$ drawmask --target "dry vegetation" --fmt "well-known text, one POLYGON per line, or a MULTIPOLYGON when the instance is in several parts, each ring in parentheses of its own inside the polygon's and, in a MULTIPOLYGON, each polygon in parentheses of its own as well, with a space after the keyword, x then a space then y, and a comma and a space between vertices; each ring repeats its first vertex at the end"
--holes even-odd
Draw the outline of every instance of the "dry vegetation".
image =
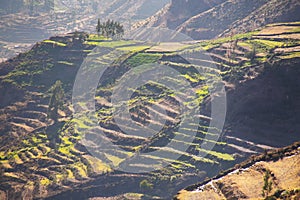
POLYGON ((234 198, 243 199, 263 199, 262 190, 264 183, 264 178, 266 171, 270 171, 271 175, 270 182, 272 182, 272 188, 268 196, 272 196, 276 199, 278 198, 299 199, 300 195, 300 151, 299 147, 295 150, 294 150, 285 156, 274 161, 259 161, 249 167, 243 168, 245 167, 238 168, 226 175, 213 180, 199 187, 193 191, 182 190, 176 198, 180 200, 199 199, 230 199, 234 198))

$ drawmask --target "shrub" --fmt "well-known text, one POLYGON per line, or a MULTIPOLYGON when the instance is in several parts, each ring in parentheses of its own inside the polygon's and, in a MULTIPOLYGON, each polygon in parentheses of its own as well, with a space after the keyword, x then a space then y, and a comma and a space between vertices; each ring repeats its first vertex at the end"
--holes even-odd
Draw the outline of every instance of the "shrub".
POLYGON ((271 172, 270 170, 266 170, 264 177, 264 185, 262 191, 262 195, 265 199, 269 199, 269 195, 272 189, 271 172))
POLYGON ((140 188, 143 190, 149 190, 153 189, 153 184, 147 180, 145 179, 141 181, 140 184, 140 188))

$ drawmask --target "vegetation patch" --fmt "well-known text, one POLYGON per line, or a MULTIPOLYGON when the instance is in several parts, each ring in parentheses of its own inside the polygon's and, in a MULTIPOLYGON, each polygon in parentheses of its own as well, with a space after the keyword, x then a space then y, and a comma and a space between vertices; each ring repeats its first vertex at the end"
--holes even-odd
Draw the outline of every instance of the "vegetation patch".
POLYGON ((99 173, 106 173, 112 171, 111 167, 107 164, 95 157, 91 156, 90 156, 86 155, 88 156, 84 156, 89 162, 90 163, 92 167, 94 172, 99 173))
POLYGON ((253 42, 264 46, 268 49, 270 49, 278 47, 284 46, 285 43, 283 42, 268 40, 256 39, 251 41, 253 41, 253 42))
POLYGON ((40 184, 44 186, 47 186, 51 184, 51 181, 49 180, 50 179, 44 178, 40 180, 40 184))
POLYGON ((300 56, 300 52, 291 52, 293 53, 289 53, 285 55, 279 57, 282 59, 286 59, 299 58, 300 56))
POLYGON ((66 47, 67 45, 63 43, 51 40, 46 40, 42 41, 45 43, 51 44, 62 47, 66 47))
POLYGON ((90 45, 94 45, 102 47, 113 48, 121 47, 123 46, 130 45, 134 45, 137 43, 133 41, 126 40, 110 41, 108 40, 106 41, 97 42, 93 41, 87 41, 86 44, 90 45))
POLYGON ((61 64, 69 66, 74 66, 74 63, 73 63, 66 61, 58 61, 58 64, 61 64))
POLYGON ((132 67, 136 67, 144 64, 148 64, 157 63, 157 62, 161 57, 163 55, 159 54, 143 53, 139 53, 131 57, 127 60, 126 61, 127 64, 132 67))
POLYGON ((209 151, 205 149, 197 148, 199 151, 204 152, 208 154, 212 155, 218 158, 219 159, 229 161, 233 161, 235 160, 233 156, 229 154, 225 153, 218 152, 214 151, 209 151))
POLYGON ((126 159, 122 159, 116 156, 115 156, 105 153, 106 158, 110 160, 112 162, 113 166, 118 167, 116 166, 120 166, 118 165, 126 159))
POLYGON ((134 52, 138 52, 143 51, 151 47, 148 45, 149 46, 145 45, 139 46, 132 45, 134 46, 129 46, 121 47, 117 48, 117 50, 126 51, 134 52))

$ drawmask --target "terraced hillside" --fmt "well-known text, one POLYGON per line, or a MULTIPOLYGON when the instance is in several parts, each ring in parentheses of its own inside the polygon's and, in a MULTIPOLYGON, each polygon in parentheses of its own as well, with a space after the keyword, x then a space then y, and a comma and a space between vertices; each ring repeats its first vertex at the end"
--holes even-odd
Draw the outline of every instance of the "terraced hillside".
POLYGON ((132 1, 117 0, 111 1, 100 0, 94 1, 73 1, 51 1, 39 1, 39 3, 35 3, 33 8, 30 9, 29 1, 20 1, 14 2, 0 1, 0 17, 1 21, 0 28, 0 62, 15 56, 20 53, 30 49, 36 42, 46 39, 53 35, 78 31, 95 32, 95 28, 97 23, 97 19, 100 18, 104 21, 108 19, 111 19, 119 21, 127 27, 130 27, 130 24, 138 20, 144 19, 152 15, 164 6, 169 1, 165 0, 155 1, 144 1, 146 0, 132 1), (51 6, 46 5, 50 3, 51 6))
MULTIPOLYGON (((298 96, 289 96, 288 100, 285 95, 294 94, 298 83, 296 78, 299 73, 297 66, 299 62, 299 23, 270 25, 260 31, 212 40, 193 43, 159 44, 125 40, 113 41, 93 35, 78 33, 54 37, 37 44, 28 52, 1 64, 0 68, 1 84, 1 124, 0 156, 1 168, 0 195, 14 199, 22 198, 75 199, 85 199, 94 197, 129 196, 154 198, 156 196, 165 199, 171 198, 177 191, 189 185, 215 175, 219 172, 243 161, 251 155, 298 140, 297 132, 298 128, 294 122, 298 120, 298 96), (145 64, 149 66, 153 63, 160 63, 181 73, 177 76, 168 78, 152 70, 153 75, 160 75, 162 80, 166 80, 180 88, 184 86, 180 80, 184 77, 197 95, 194 99, 188 96, 184 103, 191 108, 196 105, 200 105, 202 113, 193 115, 190 120, 199 120, 200 123, 188 123, 184 129, 180 129, 181 114, 179 105, 183 97, 180 90, 175 92, 162 87, 159 81, 152 81, 136 89, 130 98, 130 117, 117 116, 123 123, 117 124, 111 99, 113 88, 130 69, 139 75, 138 66, 145 64), (85 102, 77 102, 76 107, 71 106, 72 89, 77 71, 85 58, 93 58, 93 66, 111 64, 100 81, 95 94, 97 128, 86 112, 79 117, 71 114, 76 110, 85 110, 89 105, 85 102), (210 102, 218 94, 209 94, 215 89, 217 81, 223 83, 228 91, 228 117, 224 131, 211 127, 210 102), (280 92, 274 93, 278 101, 273 101, 271 108, 279 107, 271 116, 261 108, 263 98, 255 102, 256 92, 266 88, 263 84, 270 76, 292 78, 295 88, 287 82, 279 88, 280 92), (49 102, 51 95, 50 89, 57 80, 61 80, 66 94, 63 107, 58 110, 58 120, 49 118, 49 102), (148 128, 148 123, 160 126, 165 122, 162 129, 153 136, 146 135, 133 126, 125 126, 132 120, 140 127, 156 130, 155 126, 148 128), (120 148, 105 148, 98 146, 103 137, 120 148), (145 173, 124 172, 124 168, 130 166, 145 173), (289 127, 289 137, 282 138, 282 132, 289 127), (281 107, 286 99, 291 102, 292 107, 281 107), (194 57, 202 49, 206 50, 203 57, 194 57), (152 165, 140 165, 140 160, 148 160, 152 165), (166 157, 148 154, 152 152, 160 152, 166 157), (265 129, 270 122, 274 123, 274 129, 265 129), (216 145, 210 150, 201 147, 204 145, 216 145), (94 141, 94 145, 88 145, 84 139, 94 141), (196 67, 202 69, 202 74, 195 72, 196 67), (282 119, 282 127, 275 124, 282 119), (247 110, 249 101, 254 106, 247 110), (125 134, 127 129, 136 134, 125 134), (221 132, 222 136, 216 141, 216 136, 221 132), (150 168, 156 169, 150 173, 146 171, 150 168), (284 122, 281 115, 288 118, 284 122), (260 130, 252 130, 257 126, 260 130), (287 115, 293 109, 293 114, 287 115), (212 69, 213 64, 218 67, 212 69), (221 74, 223 80, 218 79, 221 74), (180 149, 187 146, 187 150, 180 149)), ((271 81, 266 89, 273 89, 278 86, 271 81)))

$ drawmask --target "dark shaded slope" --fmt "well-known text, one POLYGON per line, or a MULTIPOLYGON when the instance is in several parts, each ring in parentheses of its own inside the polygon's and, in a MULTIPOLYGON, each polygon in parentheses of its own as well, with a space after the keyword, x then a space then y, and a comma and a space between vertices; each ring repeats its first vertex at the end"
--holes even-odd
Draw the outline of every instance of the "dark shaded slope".
POLYGON ((300 20, 300 2, 296 0, 286 0, 288 1, 272 0, 274 1, 270 1, 261 7, 250 14, 245 18, 234 22, 231 26, 230 29, 225 30, 220 36, 228 35, 231 30, 233 30, 237 33, 241 32, 250 31, 271 23, 289 22, 298 21, 300 20))
POLYGON ((299 75, 300 77, 300 71, 299 67, 300 63, 300 58, 280 61, 270 66, 266 63, 265 71, 256 78, 238 86, 233 90, 228 93, 227 134, 233 136, 257 143, 280 147, 288 145, 300 139, 300 135, 299 133, 300 127, 299 123, 300 119, 300 96, 299 92, 300 84, 299 75))
POLYGON ((156 14, 153 16, 141 22, 141 25, 146 26, 154 26, 154 27, 158 26, 167 27, 171 29, 175 29, 180 25, 191 17, 197 14, 205 11, 225 1, 226 0, 216 0, 212 1, 202 0, 173 0, 172 2, 156 14))
POLYGON ((300 19, 299 13, 300 9, 299 5, 300 5, 299 1, 295 0, 282 1, 278 0, 269 1, 263 0, 255 1, 239 0, 237 1, 228 1, 211 9, 211 10, 199 14, 191 18, 181 25, 178 30, 189 35, 190 36, 195 39, 209 39, 215 37, 224 32, 228 35, 232 32, 235 33, 233 34, 251 31, 270 23, 285 22, 292 22, 300 19))
MULTIPOLYGON (((282 146, 293 140, 298 140, 297 135, 299 127, 293 125, 298 119, 297 111, 299 110, 298 96, 293 94, 297 91, 299 83, 297 79, 299 71, 296 67, 299 63, 299 33, 295 32, 299 24, 295 23, 276 26, 270 25, 260 32, 236 35, 232 38, 225 38, 189 44, 184 43, 177 52, 170 53, 151 45, 135 41, 122 41, 96 40, 97 36, 90 37, 89 41, 83 42, 84 34, 73 34, 62 37, 55 37, 38 44, 29 52, 9 61, 1 66, 1 82, 9 84, 5 87, 9 89, 17 87, 27 95, 11 101, 0 110, 1 124, 0 173, 0 194, 6 193, 13 199, 19 199, 27 195, 37 198, 85 198, 97 196, 107 197, 111 195, 121 195, 125 192, 137 192, 150 195, 156 195, 163 199, 169 199, 180 188, 216 175, 221 171, 229 168, 251 156, 274 146, 282 146), (195 73, 194 66, 198 65, 209 78, 208 84, 212 84, 219 79, 215 75, 223 76, 228 89, 229 98, 227 126, 222 136, 205 158, 198 157, 198 153, 205 151, 200 145, 215 142, 207 139, 205 135, 215 135, 216 127, 209 127, 210 115, 191 115, 201 119, 201 124, 190 123, 186 130, 178 131, 176 126, 177 120, 180 115, 178 103, 172 93, 164 90, 153 81, 135 90, 131 103, 130 117, 123 119, 126 123, 131 119, 143 125, 150 119, 149 110, 153 111, 152 104, 161 99, 160 107, 166 112, 156 111, 166 120, 165 127, 157 134, 150 138, 144 136, 136 137, 121 130, 113 118, 110 102, 113 84, 128 70, 142 64, 157 62, 166 65, 185 74, 186 79, 198 90, 198 101, 209 103, 210 98, 205 87, 203 77, 195 73), (82 141, 83 134, 89 134, 91 140, 96 141, 101 138, 96 129, 91 129, 87 132, 81 131, 90 128, 93 124, 86 115, 81 119, 71 117, 70 102, 66 101, 66 107, 60 114, 58 122, 47 118, 49 96, 46 91, 57 79, 61 79, 68 96, 72 87, 75 74, 85 56, 94 46, 89 45, 98 45, 104 50, 103 54, 92 54, 95 63, 114 63, 106 72, 96 93, 95 104, 99 118, 99 126, 106 138, 118 145, 120 149, 110 148, 98 150, 97 145, 92 145, 90 149, 97 151, 98 159, 90 155, 82 141), (157 149, 177 155, 178 159, 170 159, 166 156, 149 157, 152 162, 159 165, 167 163, 167 167, 152 172, 139 174, 120 172, 119 168, 139 152, 149 152, 157 149), (190 64, 180 56, 188 52, 197 52, 203 47, 213 60, 202 57, 193 57, 194 65, 190 64), (121 57, 108 50, 107 46, 114 46, 119 49, 133 50, 121 57), (283 137, 281 142, 277 130, 284 131, 293 126, 291 137, 283 137), (153 189, 149 188, 145 190, 138 185, 145 179, 153 185, 153 189), (266 130, 271 122, 274 127, 271 131, 256 130, 255 127, 266 130), (194 129, 197 133, 195 138, 186 131, 194 129), (173 147, 164 148, 171 141, 175 142, 173 147), (179 151, 176 147, 188 146, 188 149, 179 151), (273 34, 283 27, 285 33, 273 34), (215 64, 218 68, 211 68, 211 63, 215 64), (120 182, 125 188, 119 187, 120 182), (253 47, 258 51, 253 53, 253 47), (144 100, 141 105, 139 99, 144 100), (270 144, 270 147, 261 144, 270 144)), ((177 77, 167 78, 174 83, 178 82, 177 77)), ((80 102, 77 106, 84 108, 87 102, 80 102)), ((150 165, 140 165, 140 168, 150 168, 150 165)), ((8 99, 13 94, 8 94, 4 99, 8 99)), ((162 122, 155 118, 156 123, 162 122)), ((161 71, 155 73, 160 75, 161 71)))
POLYGON ((168 6, 155 15, 140 23, 140 26, 159 26, 177 30, 188 35, 194 39, 209 39, 221 36, 251 31, 270 23, 285 22, 292 22, 300 19, 299 13, 300 13, 299 1, 295 0, 282 1, 278 0, 267 1, 267 0, 250 1, 244 0, 223 1, 174 1, 168 6))
POLYGON ((195 39, 210 39, 216 36, 221 33, 226 29, 230 27, 232 23, 245 17, 268 2, 267 0, 250 1, 244 0, 240 0, 236 1, 227 1, 222 4, 218 5, 211 9, 207 11, 194 16, 179 26, 178 30, 190 36, 195 39))

